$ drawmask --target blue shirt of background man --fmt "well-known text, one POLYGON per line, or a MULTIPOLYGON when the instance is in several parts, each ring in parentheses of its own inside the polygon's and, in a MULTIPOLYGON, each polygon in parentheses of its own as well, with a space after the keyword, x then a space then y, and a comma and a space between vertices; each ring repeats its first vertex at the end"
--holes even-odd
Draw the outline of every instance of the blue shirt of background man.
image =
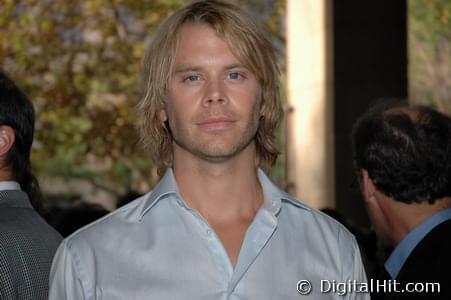
POLYGON ((418 225, 404 237, 404 238, 395 248, 387 260, 385 264, 385 268, 390 275, 394 280, 398 275, 404 264, 411 253, 415 248, 428 233, 443 222, 447 220, 451 219, 451 208, 449 208, 436 213, 420 224, 418 225))

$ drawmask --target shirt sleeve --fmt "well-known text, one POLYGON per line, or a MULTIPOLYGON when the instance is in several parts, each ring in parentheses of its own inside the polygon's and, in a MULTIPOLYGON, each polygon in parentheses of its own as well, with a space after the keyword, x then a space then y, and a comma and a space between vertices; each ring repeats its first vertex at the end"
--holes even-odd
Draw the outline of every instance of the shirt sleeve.
POLYGON ((72 256, 65 240, 59 247, 54 257, 52 264, 50 275, 50 281, 49 300, 88 300, 83 290, 82 281, 77 271, 74 259, 72 256))
MULTIPOLYGON (((355 246, 354 257, 351 276, 350 280, 355 280, 358 290, 360 285, 368 284, 365 270, 362 261, 359 248, 356 243, 355 246)), ((370 294, 368 290, 368 292, 356 291, 351 291, 348 295, 348 300, 370 300, 370 294)))

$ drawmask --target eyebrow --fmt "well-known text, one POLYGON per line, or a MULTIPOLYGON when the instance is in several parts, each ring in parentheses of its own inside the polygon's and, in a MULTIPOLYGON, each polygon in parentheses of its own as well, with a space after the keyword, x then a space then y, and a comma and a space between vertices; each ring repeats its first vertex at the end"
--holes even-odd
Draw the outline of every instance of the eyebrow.
POLYGON ((174 73, 180 73, 192 71, 198 71, 202 69, 200 66, 190 65, 183 65, 176 68, 174 73))
MULTIPOLYGON (((175 73, 182 73, 192 71, 198 71, 204 69, 200 66, 196 65, 184 65, 177 67, 174 72, 175 73)), ((229 64, 224 67, 225 70, 229 70, 235 68, 243 68, 247 69, 244 65, 235 63, 231 64, 229 64)))

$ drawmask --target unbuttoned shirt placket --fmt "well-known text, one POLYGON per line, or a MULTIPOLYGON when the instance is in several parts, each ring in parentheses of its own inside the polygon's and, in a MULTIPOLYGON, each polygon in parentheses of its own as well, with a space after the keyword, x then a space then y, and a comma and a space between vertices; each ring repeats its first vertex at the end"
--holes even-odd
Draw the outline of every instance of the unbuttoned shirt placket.
POLYGON ((260 208, 246 233, 238 258, 235 269, 233 269, 230 259, 220 239, 208 222, 200 214, 197 210, 187 207, 179 197, 177 201, 182 207, 196 219, 198 225, 199 233, 204 239, 212 257, 219 271, 224 278, 224 282, 228 282, 226 299, 234 299, 233 294, 235 289, 245 274, 269 240, 277 228, 277 219, 276 215, 280 207, 280 203, 274 202, 270 205, 265 204, 260 208))

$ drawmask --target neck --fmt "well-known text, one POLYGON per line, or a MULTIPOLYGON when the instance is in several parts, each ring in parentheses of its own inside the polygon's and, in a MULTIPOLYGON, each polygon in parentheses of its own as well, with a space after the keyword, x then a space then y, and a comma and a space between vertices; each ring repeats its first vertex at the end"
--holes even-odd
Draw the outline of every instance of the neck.
POLYGON ((393 241, 395 245, 399 243, 403 238, 417 226, 425 221, 433 215, 438 212, 451 207, 451 197, 443 197, 445 198, 438 199, 432 204, 425 202, 408 204, 396 201, 393 202, 394 210, 393 219, 398 220, 393 222, 394 226, 393 227, 393 241))
POLYGON ((213 162, 198 158, 187 152, 180 149, 174 150, 174 161, 173 165, 174 175, 182 197, 189 206, 197 210, 208 220, 214 218, 215 220, 252 219, 256 212, 263 202, 262 190, 257 177, 257 168, 255 162, 255 146, 252 142, 248 147, 235 156, 222 162, 213 162))
POLYGON ((11 171, 8 167, 0 167, 0 181, 15 181, 14 176, 12 176, 11 171))

